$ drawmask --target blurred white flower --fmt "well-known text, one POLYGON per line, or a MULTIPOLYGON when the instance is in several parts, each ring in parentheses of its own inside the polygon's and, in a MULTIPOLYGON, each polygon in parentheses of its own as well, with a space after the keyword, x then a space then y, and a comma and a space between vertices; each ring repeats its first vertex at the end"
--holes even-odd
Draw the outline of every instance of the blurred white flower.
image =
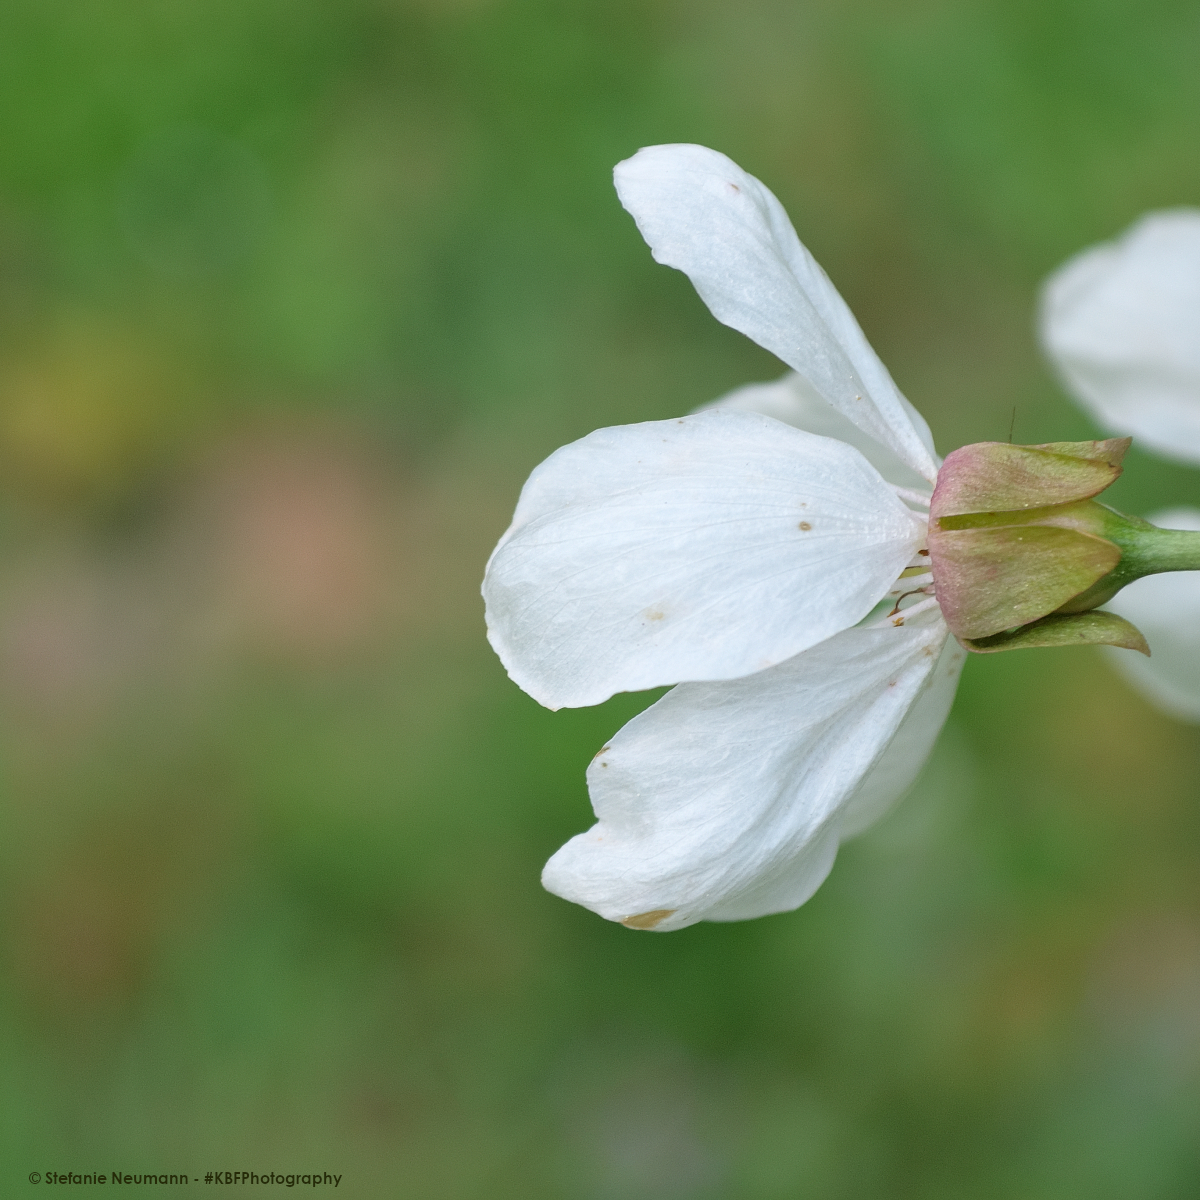
POLYGON ((898 391, 836 290, 797 238, 777 198, 728 159, 701 146, 677 145, 646 148, 615 169, 617 190, 658 260, 686 272, 715 316, 775 353, 797 372, 776 383, 741 389, 704 411, 673 420, 604 429, 558 451, 532 473, 510 527, 491 557, 484 584, 489 637, 514 681, 549 708, 597 703, 620 691, 680 684, 621 730, 590 766, 587 779, 598 823, 552 856, 542 879, 549 890, 632 927, 672 930, 706 919, 733 921, 801 905, 827 876, 840 839, 862 830, 908 789, 948 713, 965 652, 949 638, 924 568, 925 518, 908 505, 926 504, 938 467, 927 425, 898 391), (905 591, 923 596, 902 614, 859 625, 883 598, 905 591))
MULTIPOLYGON (((1085 250, 1056 271, 1044 285, 1040 317, 1042 343, 1070 392, 1109 430, 1133 436, 1166 457, 1200 466, 1200 210, 1181 209, 1145 215, 1117 240, 1085 250)), ((1200 721, 1200 571, 1146 576, 1121 592, 1105 606, 1138 626, 1154 649, 1151 658, 1107 652, 1116 669, 1158 707, 1181 719, 1200 721)), ((1200 530, 1200 511, 1178 508, 1150 516, 1151 523, 1167 528, 1200 530)))
POLYGON ((1200 465, 1200 210, 1181 209, 1147 214, 1116 241, 1087 249, 1058 269, 1044 285, 1039 326, 1044 346, 1070 391, 1107 429, 1131 436, 1166 457, 1200 465))

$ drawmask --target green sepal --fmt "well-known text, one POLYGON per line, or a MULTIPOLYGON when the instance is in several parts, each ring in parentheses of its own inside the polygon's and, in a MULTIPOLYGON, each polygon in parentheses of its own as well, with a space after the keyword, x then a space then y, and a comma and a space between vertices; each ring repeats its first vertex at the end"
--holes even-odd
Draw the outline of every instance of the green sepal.
POLYGON ((1132 442, 1131 437, 1075 442, 1056 442, 1034 445, 1027 448, 1076 458, 1089 459, 1105 463, 1115 469, 1120 468, 1132 442))
POLYGON ((984 638, 1048 615, 1113 571, 1120 561, 1120 550, 1108 540, 1073 529, 1040 524, 950 530, 930 528, 929 545, 934 555, 938 597, 945 619, 958 638, 984 638))
POLYGON ((965 514, 1013 511, 1066 504, 1090 498, 1105 490, 1121 474, 1121 463, 1131 438, 1081 442, 1062 442, 1025 446, 988 442, 963 447, 948 455, 939 473, 931 505, 932 519, 965 514))
POLYGON ((1086 613, 1048 616, 1020 628, 979 639, 958 638, 961 644, 973 653, 992 653, 1014 649, 1088 645, 1110 645, 1134 650, 1149 656, 1150 650, 1142 633, 1129 622, 1114 613, 1094 610, 1086 613))

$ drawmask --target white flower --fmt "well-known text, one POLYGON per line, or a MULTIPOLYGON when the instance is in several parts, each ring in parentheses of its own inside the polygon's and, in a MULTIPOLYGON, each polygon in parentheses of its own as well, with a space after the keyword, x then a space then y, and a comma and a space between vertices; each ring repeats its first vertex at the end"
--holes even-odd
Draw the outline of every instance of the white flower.
POLYGON ((558 451, 533 472, 484 578, 489 638, 515 682, 548 707, 595 704, 620 691, 679 685, 623 728, 591 763, 587 779, 598 823, 552 856, 542 879, 549 890, 635 928, 677 929, 703 919, 734 920, 787 910, 804 902, 828 874, 840 839, 864 829, 911 785, 946 718, 964 657, 930 597, 874 625, 858 625, 886 596, 931 590, 923 550, 927 520, 913 509, 937 475, 929 428, 896 388, 839 295, 797 238, 776 197, 725 157, 700 146, 646 148, 616 168, 616 188, 659 261, 686 271, 714 315, 780 356, 796 373, 776 383, 740 389, 708 409, 679 419, 602 429, 558 451))
POLYGON ((1070 391, 1107 429, 1133 437, 1166 457, 1200 465, 1200 211, 1183 209, 1147 214, 1116 241, 1087 249, 1058 269, 1045 284, 1039 324, 1044 345, 1070 391))
MULTIPOLYGON (((1042 342, 1070 392, 1110 430, 1135 437, 1166 457, 1200 466, 1200 210, 1183 209, 1147 214, 1116 241, 1085 250, 1056 271, 1044 285, 1040 317, 1042 342)), ((1153 575, 1131 584, 1105 606, 1141 628, 1154 650, 1152 658, 1107 651, 1111 663, 1158 707, 1181 719, 1200 721, 1200 571, 1153 575)), ((1152 523, 1168 528, 1200 530, 1200 511, 1173 509, 1150 517, 1152 523)))

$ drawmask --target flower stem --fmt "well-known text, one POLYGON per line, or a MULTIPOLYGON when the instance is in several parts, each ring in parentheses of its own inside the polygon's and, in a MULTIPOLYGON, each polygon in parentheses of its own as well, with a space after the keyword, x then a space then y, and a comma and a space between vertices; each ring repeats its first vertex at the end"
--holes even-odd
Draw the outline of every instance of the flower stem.
POLYGON ((1075 597, 1058 611, 1066 613, 1085 612, 1105 602, 1134 580, 1152 574, 1176 571, 1200 570, 1200 532, 1159 528, 1139 518, 1127 516, 1093 501, 1095 508, 1104 510, 1102 536, 1120 548, 1122 557, 1116 568, 1086 591, 1075 597))

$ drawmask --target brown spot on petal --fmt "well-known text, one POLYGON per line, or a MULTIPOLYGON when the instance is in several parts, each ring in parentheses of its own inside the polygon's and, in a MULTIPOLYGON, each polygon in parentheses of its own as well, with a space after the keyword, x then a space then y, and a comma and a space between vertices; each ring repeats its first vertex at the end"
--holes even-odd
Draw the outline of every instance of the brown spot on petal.
POLYGON ((662 610, 656 609, 650 609, 645 611, 645 616, 648 621, 654 622, 664 620, 665 614, 662 610))
POLYGON ((677 911, 673 909, 657 909, 623 918, 620 923, 630 929, 648 930, 652 929, 677 911))
POLYGON ((799 523, 798 528, 802 531, 809 531, 812 529, 812 525, 808 521, 803 521, 799 523))

